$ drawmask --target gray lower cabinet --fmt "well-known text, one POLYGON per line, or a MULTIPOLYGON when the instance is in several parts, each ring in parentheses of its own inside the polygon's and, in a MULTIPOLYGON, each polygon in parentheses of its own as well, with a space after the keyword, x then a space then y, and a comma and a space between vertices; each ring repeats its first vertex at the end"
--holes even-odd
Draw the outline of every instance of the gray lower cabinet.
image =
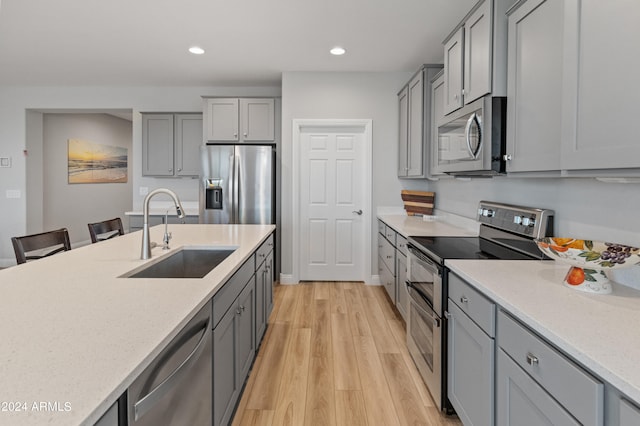
POLYGON ((636 426, 640 424, 640 409, 625 399, 620 399, 620 404, 619 415, 620 417, 619 422, 620 426, 636 426))
MULTIPOLYGON (((516 415, 509 413, 521 410, 525 413, 538 405, 542 408, 551 404, 547 400, 551 400, 569 414, 575 423, 563 421, 564 416, 559 409, 545 414, 549 417, 550 424, 581 424, 587 426, 599 426, 604 424, 604 384, 543 340, 522 324, 501 310, 498 314, 497 338, 499 346, 528 378, 535 383, 547 396, 539 392, 531 395, 529 401, 513 399, 515 393, 521 392, 517 387, 510 389, 505 377, 500 378, 502 390, 498 392, 497 408, 503 420, 500 424, 514 424, 508 422, 510 418, 517 419, 516 415)), ((512 369, 503 374, 514 375, 512 369)), ((521 378, 518 383, 523 386, 521 378)), ((521 424, 519 420, 515 424, 521 424)))
POLYGON ((448 315, 448 397, 464 425, 489 426, 494 424, 493 400, 494 396, 494 340, 481 329, 453 300, 449 298, 448 315))
POLYGON ((379 251, 378 266, 380 278, 383 285, 393 304, 396 304, 395 268, 395 249, 391 243, 386 239, 384 235, 380 234, 378 236, 378 243, 379 251))
POLYGON ((257 251, 256 256, 256 347, 258 346, 263 337, 267 327, 269 317, 273 308, 273 257, 274 237, 272 234, 261 246, 257 251))
POLYGON ((539 426, 546 425, 567 426, 580 424, 554 399, 513 361, 503 350, 499 350, 497 360, 497 425, 512 426, 539 426))
POLYGON ((98 421, 93 426, 119 426, 119 401, 116 401, 98 421))
MULTIPOLYGON (((255 342, 255 275, 252 274, 249 280, 219 321, 216 318, 215 310, 219 307, 214 296, 214 317, 213 342, 213 425, 225 425, 230 423, 243 386, 254 358, 256 349, 255 342)), ((234 285, 234 276, 226 285, 234 285)), ((237 275, 244 276, 243 266, 237 275)), ((249 263, 253 264, 253 259, 250 259, 249 263)))

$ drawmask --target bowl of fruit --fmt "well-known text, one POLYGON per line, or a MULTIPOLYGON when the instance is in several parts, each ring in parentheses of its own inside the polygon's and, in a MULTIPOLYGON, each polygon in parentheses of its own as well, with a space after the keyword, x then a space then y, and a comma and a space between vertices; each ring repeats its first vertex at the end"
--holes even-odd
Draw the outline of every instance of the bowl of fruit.
POLYGON ((569 264, 571 267, 564 279, 563 284, 572 288, 591 293, 608 294, 613 290, 605 271, 632 266, 640 263, 640 249, 636 247, 614 243, 568 238, 545 237, 536 240, 539 249, 550 258, 569 264))

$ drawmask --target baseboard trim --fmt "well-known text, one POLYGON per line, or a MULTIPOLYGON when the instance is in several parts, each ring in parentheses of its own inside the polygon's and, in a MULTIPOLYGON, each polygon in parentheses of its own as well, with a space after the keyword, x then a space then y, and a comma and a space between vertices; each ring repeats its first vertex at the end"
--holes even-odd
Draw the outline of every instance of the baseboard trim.
POLYGON ((294 280, 292 274, 285 274, 281 273, 279 283, 282 285, 292 285, 299 284, 299 282, 294 280))
POLYGON ((373 275, 368 279, 370 280, 365 281, 365 285, 382 285, 379 275, 373 275))

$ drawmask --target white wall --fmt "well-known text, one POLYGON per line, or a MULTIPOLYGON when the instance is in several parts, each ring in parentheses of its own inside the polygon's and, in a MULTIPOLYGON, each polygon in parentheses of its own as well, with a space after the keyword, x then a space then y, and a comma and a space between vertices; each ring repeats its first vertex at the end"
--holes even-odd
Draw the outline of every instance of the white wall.
MULTIPOLYGON (((27 145, 27 133, 38 133, 37 129, 27 129, 27 111, 70 110, 80 110, 129 109, 133 111, 132 134, 133 147, 131 155, 133 196, 132 203, 134 208, 141 207, 142 197, 138 195, 138 188, 145 185, 151 189, 161 186, 174 189, 183 200, 197 200, 197 179, 158 179, 141 177, 141 112, 202 112, 202 96, 281 96, 280 87, 0 87, 0 156, 12 157, 12 168, 0 168, 0 266, 14 264, 15 259, 10 240, 12 236, 26 234, 27 212, 26 194, 27 186, 25 149, 27 145), (21 198, 6 198, 6 190, 21 190, 21 198)), ((30 115, 30 124, 34 121, 35 113, 30 115)))
MULTIPOLYGON (((91 114, 43 114, 43 159, 42 175, 46 177, 43 184, 43 231, 65 227, 69 230, 71 243, 89 243, 91 238, 86 224, 118 217, 125 221, 124 213, 132 208, 132 178, 131 174, 132 128, 131 122, 111 115, 89 113, 91 114), (116 146, 128 149, 128 182, 114 183, 68 184, 68 160, 67 155, 69 139, 79 139, 102 145, 116 146)), ((27 175, 31 175, 30 167, 27 175)))
MULTIPOLYGON (((371 226, 372 236, 376 233, 375 207, 382 205, 401 205, 400 191, 404 188, 414 188, 423 182, 399 181, 396 176, 397 160, 398 119, 397 94, 411 76, 411 73, 327 73, 305 72, 284 72, 282 80, 282 236, 282 274, 291 276, 293 268, 291 262, 293 240, 294 236, 291 229, 292 193, 292 119, 325 119, 330 118, 353 119, 372 119, 373 137, 373 179, 372 183, 373 191, 371 210, 373 220, 371 226)), ((372 274, 376 275, 377 255, 377 243, 374 237, 372 244, 372 274)))

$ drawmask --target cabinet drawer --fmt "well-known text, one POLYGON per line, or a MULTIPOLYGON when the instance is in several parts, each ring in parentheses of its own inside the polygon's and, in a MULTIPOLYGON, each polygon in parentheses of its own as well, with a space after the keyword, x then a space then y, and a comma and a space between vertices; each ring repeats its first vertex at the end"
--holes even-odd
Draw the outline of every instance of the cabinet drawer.
POLYGON ((393 229, 388 226, 386 226, 385 236, 387 240, 391 243, 391 245, 395 247, 396 243, 396 233, 393 229))
POLYGON ((378 233, 384 235, 385 235, 386 230, 386 226, 385 223, 379 220, 378 221, 378 233))
POLYGON ((459 307, 477 324, 491 337, 495 337, 495 304, 469 285, 455 274, 449 272, 449 287, 448 294, 450 299, 459 307))
POLYGON ((394 277, 395 275, 395 248, 382 235, 378 235, 378 250, 379 258, 385 263, 387 267, 391 272, 394 277))
POLYGON ((602 425, 604 420, 604 385, 595 378, 505 313, 500 310, 498 317, 497 337, 499 346, 553 397, 561 404, 583 425, 602 425))
POLYGON ((225 313, 233 303, 245 286, 255 272, 255 255, 252 255, 240 268, 222 287, 213 297, 213 320, 214 328, 223 317, 225 313))
POLYGON ((395 279, 393 274, 387 266, 386 263, 379 258, 378 263, 378 269, 381 282, 390 298, 395 305, 395 279))
POLYGON ((620 426, 629 426, 636 425, 640 424, 640 409, 639 409, 631 403, 624 399, 620 399, 620 426))
POLYGON ((400 234, 396 234, 396 246, 397 250, 400 250, 405 256, 408 255, 407 246, 407 239, 401 235, 400 234))
POLYGON ((269 253, 273 250, 274 246, 274 237, 272 233, 262 244, 256 251, 256 270, 266 258, 269 253))

